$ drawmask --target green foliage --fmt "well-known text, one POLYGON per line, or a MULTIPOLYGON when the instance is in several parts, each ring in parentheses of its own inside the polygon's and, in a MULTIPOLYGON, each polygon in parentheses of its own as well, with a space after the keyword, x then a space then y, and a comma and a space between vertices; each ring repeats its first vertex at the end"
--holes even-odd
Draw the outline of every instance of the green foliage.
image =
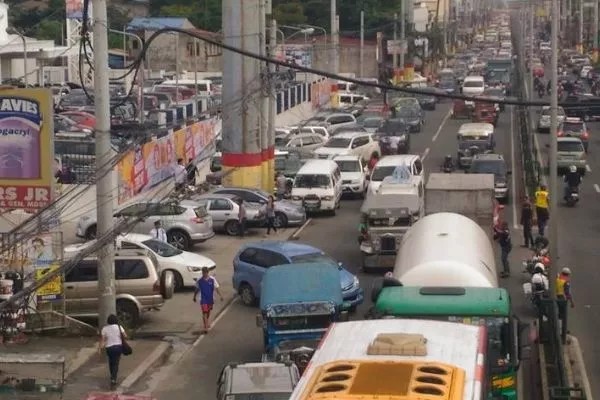
POLYGON ((150 12, 153 17, 185 17, 196 27, 202 29, 215 32, 219 31, 221 27, 222 4, 220 0, 150 0, 150 12))
POLYGON ((300 2, 274 2, 273 7, 273 14, 279 25, 296 25, 306 23, 307 19, 304 13, 304 5, 300 2))

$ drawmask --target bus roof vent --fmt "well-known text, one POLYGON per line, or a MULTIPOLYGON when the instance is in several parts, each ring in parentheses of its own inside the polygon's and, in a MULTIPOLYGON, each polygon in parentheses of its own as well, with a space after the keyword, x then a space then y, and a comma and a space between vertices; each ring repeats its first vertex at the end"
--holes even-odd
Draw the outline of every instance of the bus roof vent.
POLYGON ((353 361, 338 361, 322 365, 310 379, 301 398, 305 400, 338 400, 342 399, 359 400, 373 400, 377 398, 388 400, 406 400, 410 399, 429 400, 463 400, 465 375, 462 369, 446 364, 424 362, 380 360, 369 361, 363 360, 353 361))
POLYGON ((389 333, 387 334, 379 334, 368 347, 367 352, 368 355, 389 355, 412 356, 427 356, 427 339, 421 334, 395 333, 389 333))

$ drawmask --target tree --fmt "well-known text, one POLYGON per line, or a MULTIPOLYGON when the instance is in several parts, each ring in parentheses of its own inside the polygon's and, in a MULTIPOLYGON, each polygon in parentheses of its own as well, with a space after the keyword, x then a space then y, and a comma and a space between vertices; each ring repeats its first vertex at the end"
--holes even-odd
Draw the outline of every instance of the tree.
POLYGON ((42 20, 37 27, 35 34, 36 38, 41 39, 48 40, 52 40, 58 43, 62 43, 63 39, 64 24, 62 22, 55 20, 42 20))
POLYGON ((304 13, 304 9, 303 5, 299 2, 287 2, 279 1, 273 3, 273 14, 279 25, 296 25, 306 23, 307 19, 304 13))

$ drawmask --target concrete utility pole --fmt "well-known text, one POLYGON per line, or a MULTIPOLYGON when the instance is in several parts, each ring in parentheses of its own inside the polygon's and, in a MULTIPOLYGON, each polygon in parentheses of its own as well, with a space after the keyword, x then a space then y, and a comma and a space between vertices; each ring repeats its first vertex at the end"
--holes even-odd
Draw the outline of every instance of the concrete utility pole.
MULTIPOLYGON (((94 52, 94 88, 96 124, 95 128, 96 148, 96 163, 97 179, 96 183, 97 221, 97 239, 102 240, 113 228, 113 200, 112 167, 110 162, 112 155, 110 128, 110 103, 108 65, 108 29, 106 0, 92 0, 94 13, 93 18, 94 52)), ((109 239, 97 253, 99 262, 98 275, 98 295, 99 299, 98 326, 103 327, 106 323, 108 316, 116 313, 116 305, 114 271, 114 241, 109 239)))
MULTIPOLYGON (((233 186, 262 187, 260 136, 260 112, 261 96, 260 61, 223 49, 223 86, 222 95, 223 117, 222 123, 223 143, 223 152, 222 163, 225 171, 229 173, 225 177, 225 185, 233 186)), ((230 46, 255 53, 260 53, 259 24, 259 0, 222 0, 222 20, 224 43, 230 46)))
POLYGON ((365 27, 364 23, 365 23, 364 19, 365 15, 363 10, 360 13, 360 58, 359 56, 360 62, 360 77, 364 77, 364 31, 365 27))
MULTIPOLYGON (((550 67, 551 71, 551 83, 552 87, 551 96, 551 115, 549 171, 550 183, 549 181, 550 204, 550 210, 552 214, 549 220, 549 231, 550 253, 557 266, 559 258, 558 249, 558 200, 561 196, 561 192, 558 186, 557 165, 557 144, 558 114, 558 97, 557 93, 558 73, 558 53, 559 7, 558 0, 552 0, 551 23, 551 46, 552 50, 550 67)), ((549 278, 551 298, 556 302, 555 280, 553 276, 549 278)))
MULTIPOLYGON (((579 25, 578 48, 580 55, 584 53, 584 19, 584 4, 583 0, 579 0, 579 25)), ((595 3, 597 3, 597 0, 595 0, 595 3)))
POLYGON ((448 43, 448 18, 449 0, 444 0, 444 5, 443 26, 443 38, 444 60, 444 67, 447 67, 447 63, 448 43))
POLYGON ((598 51, 599 43, 598 39, 599 21, 599 17, 598 0, 593 1, 594 6, 593 9, 594 10, 593 21, 593 30, 592 34, 593 46, 593 61, 596 62, 598 61, 598 51))
POLYGON ((338 54, 339 36, 339 29, 337 11, 336 0, 331 0, 330 4, 331 12, 330 18, 331 30, 331 42, 332 46, 331 53, 332 60, 331 64, 332 68, 332 73, 337 74, 339 71, 339 58, 338 54))
POLYGON ((400 40, 402 44, 402 48, 400 53, 399 68, 404 69, 405 65, 405 54, 404 50, 408 48, 405 45, 406 40, 405 25, 406 18, 405 17, 405 11, 406 7, 405 4, 406 0, 402 0, 400 3, 401 8, 400 13, 400 21, 399 19, 400 27, 400 40))
MULTIPOLYGON (((269 105, 268 109, 269 121, 269 145, 274 146, 275 137, 276 109, 276 103, 277 95, 276 84, 275 86, 271 80, 269 87, 269 105)), ((271 20, 271 25, 269 33, 269 54, 270 58, 276 58, 277 42, 277 22, 273 17, 271 20)), ((274 178, 275 174, 274 165, 274 158, 269 160, 269 175, 271 178, 271 188, 274 184, 274 178)), ((276 65, 270 62, 269 67, 269 75, 272 77, 276 71, 276 65)), ((271 189, 268 193, 272 193, 271 189)))
MULTIPOLYGON (((262 96, 260 104, 260 146, 262 159, 261 162, 261 168, 262 184, 261 188, 269 193, 272 186, 268 183, 274 180, 274 177, 269 178, 269 164, 267 155, 269 150, 269 137, 268 132, 270 128, 268 125, 268 116, 270 92, 269 91, 269 78, 261 78, 262 92, 262 96)), ((260 42, 260 50, 259 54, 263 56, 267 56, 266 41, 266 34, 267 32, 266 19, 265 0, 259 0, 259 20, 260 42)), ((261 62, 261 73, 268 74, 268 65, 261 62)))
POLYGON ((339 58, 340 54, 339 37, 339 31, 340 27, 339 22, 339 15, 335 15, 335 26, 334 47, 335 60, 334 65, 334 72, 335 74, 339 74, 340 70, 339 69, 339 58))
MULTIPOLYGON (((394 46, 396 46, 398 38, 397 37, 398 19, 398 15, 396 12, 394 15, 394 19, 393 36, 394 46)), ((394 70, 394 75, 395 73, 396 68, 398 68, 398 55, 396 49, 395 47, 392 55, 393 59, 392 64, 392 66, 394 70)))
MULTIPOLYGON (((529 55, 528 60, 531 60, 533 58, 534 46, 534 32, 535 34, 534 25, 534 7, 533 2, 530 4, 529 15, 529 26, 530 30, 529 43, 530 44, 529 51, 529 55)), ((533 102, 534 96, 534 89, 533 85, 534 77, 534 70, 530 67, 530 72, 529 70, 530 75, 529 86, 529 100, 533 102)))

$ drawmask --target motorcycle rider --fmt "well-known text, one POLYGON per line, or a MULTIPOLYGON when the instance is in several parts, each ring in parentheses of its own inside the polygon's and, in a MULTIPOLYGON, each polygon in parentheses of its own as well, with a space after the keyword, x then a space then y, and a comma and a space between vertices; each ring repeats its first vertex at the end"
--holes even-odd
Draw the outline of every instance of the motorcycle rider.
POLYGON ((565 202, 570 195, 572 189, 577 189, 580 184, 582 179, 575 165, 571 165, 569 168, 569 171, 564 177, 565 186, 564 195, 565 202))
POLYGON ((454 169, 453 160, 451 155, 446 155, 444 159, 443 166, 442 166, 444 170, 453 171, 454 169))
POLYGON ((534 272, 532 276, 530 281, 532 290, 532 300, 535 306, 541 311, 541 299, 547 297, 549 289, 549 282, 548 278, 545 273, 545 266, 541 263, 537 263, 534 268, 534 272))
POLYGON ((538 90, 538 89, 541 84, 540 78, 537 76, 535 76, 534 79, 533 83, 535 91, 536 90, 538 90))

